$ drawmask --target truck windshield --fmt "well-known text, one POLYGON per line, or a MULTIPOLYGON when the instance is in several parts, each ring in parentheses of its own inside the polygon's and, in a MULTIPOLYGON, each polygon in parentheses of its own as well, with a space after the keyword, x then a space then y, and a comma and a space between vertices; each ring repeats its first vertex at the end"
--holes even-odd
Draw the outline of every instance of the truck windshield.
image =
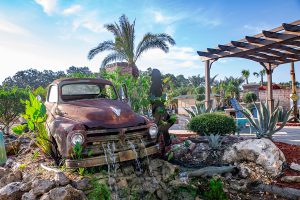
POLYGON ((84 99, 95 99, 99 98, 110 99, 117 99, 117 96, 113 86, 104 84, 100 84, 82 83, 77 83, 75 84, 67 84, 62 86, 62 94, 61 96, 63 101, 79 100, 84 99))

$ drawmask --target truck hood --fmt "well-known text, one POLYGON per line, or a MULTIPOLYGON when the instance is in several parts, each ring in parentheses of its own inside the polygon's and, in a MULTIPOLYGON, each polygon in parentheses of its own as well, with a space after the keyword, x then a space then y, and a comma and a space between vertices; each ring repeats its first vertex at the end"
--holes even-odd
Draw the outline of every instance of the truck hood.
POLYGON ((99 99, 94 100, 81 100, 69 102, 62 104, 58 104, 56 112, 64 117, 68 118, 83 124, 90 128, 122 128, 143 125, 147 123, 147 120, 143 117, 133 112, 128 104, 122 102, 117 100, 99 99))

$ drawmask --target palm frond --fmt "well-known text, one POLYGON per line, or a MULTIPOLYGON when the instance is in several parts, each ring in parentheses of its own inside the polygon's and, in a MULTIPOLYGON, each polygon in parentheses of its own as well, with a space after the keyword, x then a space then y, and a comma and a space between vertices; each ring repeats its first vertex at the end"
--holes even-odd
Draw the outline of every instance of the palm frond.
POLYGON ((125 60, 125 59, 124 55, 121 54, 117 52, 113 52, 115 53, 108 54, 103 60, 101 66, 103 68, 108 64, 110 63, 118 60, 121 61, 125 60))
POLYGON ((136 61, 142 53, 150 49, 156 48, 160 49, 166 53, 169 52, 169 46, 166 44, 169 43, 170 45, 174 45, 175 43, 174 39, 170 36, 166 34, 162 33, 163 34, 158 34, 146 33, 143 38, 138 45, 136 49, 135 58, 134 60, 136 61))
POLYGON ((114 42, 109 40, 110 41, 105 41, 101 43, 96 47, 90 50, 88 54, 88 58, 89 60, 93 59, 95 55, 101 52, 108 50, 115 50, 115 44, 114 42))

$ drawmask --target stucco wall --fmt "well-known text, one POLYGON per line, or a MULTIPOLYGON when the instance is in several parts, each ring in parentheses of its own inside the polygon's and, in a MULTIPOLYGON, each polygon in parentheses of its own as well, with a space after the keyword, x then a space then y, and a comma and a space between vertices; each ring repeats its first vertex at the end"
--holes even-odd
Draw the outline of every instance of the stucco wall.
MULTIPOLYGON (((279 105, 282 106, 287 109, 290 108, 290 99, 291 89, 281 89, 277 90, 273 90, 273 97, 275 101, 276 104, 277 102, 278 99, 280 101, 279 105)), ((260 90, 259 93, 259 99, 263 101, 267 99, 267 91, 265 90, 260 90)), ((298 96, 300 97, 300 88, 298 88, 297 91, 298 96)), ((300 100, 298 100, 298 106, 300 106, 300 100)))

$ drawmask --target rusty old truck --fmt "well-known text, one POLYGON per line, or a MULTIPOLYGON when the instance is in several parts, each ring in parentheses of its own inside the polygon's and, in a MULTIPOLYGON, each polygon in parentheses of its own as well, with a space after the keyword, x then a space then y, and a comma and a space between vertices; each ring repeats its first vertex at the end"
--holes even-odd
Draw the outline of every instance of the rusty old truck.
POLYGON ((126 86, 118 88, 118 92, 112 82, 104 79, 78 78, 66 78, 54 81, 49 87, 45 104, 47 109, 47 130, 50 137, 54 154, 65 162, 66 167, 70 168, 99 166, 108 164, 106 152, 113 153, 116 162, 121 162, 145 157, 159 152, 159 147, 157 144, 158 129, 156 124, 144 116, 135 113, 127 103, 128 99, 126 86), (80 145, 82 149, 80 159, 74 159, 74 147, 80 145))

